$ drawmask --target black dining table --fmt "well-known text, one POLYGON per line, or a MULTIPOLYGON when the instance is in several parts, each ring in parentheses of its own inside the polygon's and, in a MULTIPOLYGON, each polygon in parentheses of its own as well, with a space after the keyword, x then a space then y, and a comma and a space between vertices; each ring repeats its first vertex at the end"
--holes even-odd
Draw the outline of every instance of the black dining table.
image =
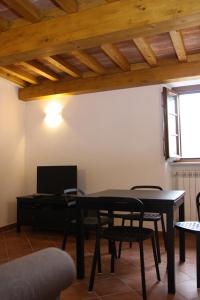
MULTIPOLYGON (((174 294, 176 290, 175 283, 175 260, 174 237, 174 220, 175 210, 178 209, 178 221, 184 221, 184 198, 185 192, 178 190, 126 190, 114 189, 110 189, 87 195, 82 197, 81 201, 84 201, 84 197, 94 197, 94 202, 96 197, 128 197, 139 198, 143 202, 145 212, 151 212, 164 213, 166 216, 166 228, 167 250, 167 265, 168 287, 168 293, 174 294)), ((76 246, 76 253, 77 275, 78 279, 84 278, 85 273, 84 260, 84 233, 83 224, 81 220, 81 213, 79 208, 77 206, 77 223, 76 246)), ((179 251, 180 261, 183 262, 185 261, 185 236, 183 231, 179 231, 179 251)), ((98 204, 98 208, 104 210, 103 204, 100 208, 98 204)), ((128 206, 127 209, 128 212, 128 206)))

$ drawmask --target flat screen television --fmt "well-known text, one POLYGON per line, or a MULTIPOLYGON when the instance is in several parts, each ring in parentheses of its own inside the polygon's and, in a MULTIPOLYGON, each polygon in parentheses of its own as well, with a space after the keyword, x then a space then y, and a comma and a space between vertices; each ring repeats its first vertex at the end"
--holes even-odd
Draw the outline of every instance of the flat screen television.
POLYGON ((40 194, 51 194, 58 195, 63 194, 64 190, 70 188, 77 188, 77 166, 38 166, 37 169, 37 193, 40 194))

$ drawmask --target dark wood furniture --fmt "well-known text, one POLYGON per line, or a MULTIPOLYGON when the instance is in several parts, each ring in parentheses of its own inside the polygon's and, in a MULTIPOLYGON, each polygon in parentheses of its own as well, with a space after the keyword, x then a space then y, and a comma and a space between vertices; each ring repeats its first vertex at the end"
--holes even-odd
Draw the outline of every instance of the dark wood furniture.
POLYGON ((188 232, 196 235, 196 263, 197 281, 197 288, 200 288, 200 222, 190 221, 187 221, 183 222, 177 222, 175 226, 176 228, 180 230, 180 232, 188 232))
MULTIPOLYGON (((75 208, 76 201, 76 197, 74 196, 82 196, 86 194, 81 190, 76 188, 77 189, 72 188, 74 189, 66 189, 64 192, 65 201, 68 208, 67 212, 66 210, 65 223, 64 236, 62 244, 62 250, 65 250, 68 236, 69 234, 69 228, 74 227, 75 227, 76 223, 76 206, 75 208)), ((84 226, 84 230, 87 236, 89 231, 95 231, 98 223, 97 213, 91 215, 88 207, 85 207, 84 212, 84 222, 83 220, 84 226)), ((101 225, 107 225, 111 224, 112 220, 113 219, 109 218, 107 214, 103 214, 105 215, 101 215, 101 225)))
MULTIPOLYGON (((163 238, 165 247, 166 250, 167 248, 166 244, 165 227, 163 214, 157 213, 145 212, 144 215, 143 219, 144 221, 153 222, 154 224, 155 236, 156 240, 157 252, 158 256, 158 260, 159 264, 161 262, 160 247, 159 239, 158 226, 157 222, 161 221, 162 230, 163 234, 163 238)), ((121 215, 122 221, 122 226, 124 226, 126 220, 130 221, 130 224, 133 225, 133 221, 138 221, 140 216, 138 213, 135 212, 133 213, 121 215)), ((134 186, 130 189, 132 190, 136 190, 140 189, 145 190, 163 190, 162 187, 158 186, 148 185, 137 185, 139 186, 134 186)), ((122 244, 122 242, 120 242, 119 247, 118 257, 120 258, 121 254, 122 244)))
POLYGON ((52 195, 47 196, 41 195, 42 196, 34 195, 27 196, 17 197, 17 231, 20 232, 21 225, 27 225, 31 226, 36 229, 47 229, 60 230, 64 230, 66 216, 68 208, 66 205, 65 198, 62 196, 50 196, 52 195))
POLYGON ((89 284, 89 291, 93 290, 96 268, 98 262, 100 258, 100 243, 101 239, 106 239, 110 243, 111 249, 111 272, 114 273, 115 253, 115 242, 135 242, 139 245, 140 255, 141 276, 143 300, 147 300, 146 287, 145 272, 144 251, 144 247, 143 242, 148 239, 151 239, 153 252, 156 271, 157 278, 160 282, 160 276, 158 264, 158 258, 156 249, 155 234, 152 229, 143 227, 144 207, 143 203, 139 199, 127 197, 128 198, 114 197, 101 197, 93 198, 89 197, 82 201, 81 202, 82 198, 78 199, 78 206, 83 209, 94 209, 94 202, 95 204, 95 209, 97 216, 98 222, 96 226, 96 236, 95 251, 94 251, 92 267, 89 284), (100 211, 97 206, 102 207, 102 202, 104 207, 108 214, 112 215, 112 211, 119 212, 126 210, 128 206, 133 211, 137 211, 139 215, 139 222, 138 226, 121 226, 113 224, 107 227, 102 227, 100 211))
MULTIPOLYGON (((174 212, 175 208, 179 208, 179 221, 184 221, 184 191, 166 190, 161 191, 153 190, 107 190, 91 194, 86 197, 130 197, 137 198, 141 199, 144 205, 144 211, 151 212, 166 213, 166 224, 167 252, 168 285, 168 293, 175 293, 175 265, 174 242, 174 212)), ((77 251, 76 253, 77 257, 77 274, 78 278, 84 278, 84 235, 80 209, 77 205, 77 233, 76 237, 77 241, 76 243, 77 251)), ((185 261, 185 239, 184 232, 180 231, 179 234, 180 245, 180 249, 179 253, 181 261, 185 261)), ((127 205, 127 211, 130 211, 130 209, 127 205)), ((101 209, 105 209, 104 208, 103 202, 101 209)), ((84 196, 81 200, 84 201, 84 196)))
POLYGON ((197 288, 200 288, 200 192, 199 192, 196 197, 196 205, 198 218, 198 222, 194 221, 177 222, 175 226, 175 227, 181 231, 190 233, 196 235, 196 264, 197 282, 197 288))

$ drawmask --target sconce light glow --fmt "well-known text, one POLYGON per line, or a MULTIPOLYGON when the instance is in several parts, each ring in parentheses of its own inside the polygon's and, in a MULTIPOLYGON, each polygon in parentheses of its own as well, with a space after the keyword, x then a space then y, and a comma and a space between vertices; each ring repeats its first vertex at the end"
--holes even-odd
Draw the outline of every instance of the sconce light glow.
POLYGON ((46 123, 48 127, 54 128, 59 126, 61 124, 62 120, 61 111, 62 113, 62 107, 60 103, 56 102, 50 102, 46 108, 45 112, 46 116, 45 117, 45 123, 46 123))

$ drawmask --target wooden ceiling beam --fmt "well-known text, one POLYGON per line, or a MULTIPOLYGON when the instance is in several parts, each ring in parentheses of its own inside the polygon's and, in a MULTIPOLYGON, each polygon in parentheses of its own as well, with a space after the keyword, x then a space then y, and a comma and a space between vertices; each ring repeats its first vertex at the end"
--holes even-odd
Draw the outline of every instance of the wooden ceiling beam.
POLYGON ((193 0, 189 0, 176 1, 178 0, 162 1, 162 6, 159 0, 143 0, 141 5, 136 5, 136 0, 124 0, 106 4, 85 10, 41 22, 28 25, 22 28, 13 28, 6 32, 1 33, 0 38, 0 44, 4 45, 0 50, 0 65, 6 65, 22 61, 26 61, 34 59, 38 57, 47 56, 73 51, 75 49, 84 49, 98 46, 107 43, 112 43, 117 41, 157 34, 187 27, 200 25, 200 1, 193 0))
POLYGON ((62 9, 68 13, 73 13, 78 11, 78 4, 77 0, 53 0, 53 2, 54 2, 62 9))
POLYGON ((30 74, 25 71, 21 70, 16 66, 7 66, 3 67, 0 67, 0 70, 3 70, 5 72, 9 73, 9 74, 18 78, 26 82, 33 84, 37 84, 38 82, 35 76, 34 76, 30 74))
POLYGON ((200 62, 191 63, 185 63, 161 66, 152 68, 128 72, 124 72, 122 77, 122 73, 118 73, 110 75, 100 76, 93 78, 88 78, 72 80, 68 80, 64 79, 58 82, 46 82, 40 85, 30 87, 26 87, 19 90, 19 99, 27 101, 36 99, 40 99, 42 97, 49 96, 57 94, 79 94, 88 93, 111 90, 134 87, 148 85, 152 85, 157 84, 166 83, 179 80, 185 80, 193 78, 200 78, 200 62))
POLYGON ((15 84, 16 84, 21 87, 23 87, 27 84, 24 81, 17 77, 13 75, 8 72, 2 67, 0 67, 0 77, 1 77, 14 83, 15 84))
POLYGON ((98 74, 102 75, 106 73, 106 69, 92 56, 87 54, 85 51, 81 50, 75 50, 77 51, 72 51, 72 55, 82 62, 84 64, 90 69, 98 74))
POLYGON ((17 14, 22 17, 31 22, 35 22, 40 21, 41 17, 40 11, 37 8, 31 1, 27 0, 3 0, 4 3, 17 14))
POLYGON ((6 20, 2 18, 0 18, 0 31, 4 31, 7 30, 9 26, 9 22, 6 20))
POLYGON ((43 57, 44 60, 51 64, 59 70, 75 78, 77 78, 81 77, 81 74, 79 70, 73 66, 64 61, 63 59, 57 56, 54 56, 50 57, 43 57))
POLYGON ((112 44, 108 43, 101 45, 102 50, 118 65, 121 69, 125 71, 129 71, 130 69, 130 65, 128 61, 124 55, 119 51, 117 47, 112 44))
POLYGON ((44 77, 52 81, 56 81, 59 80, 59 76, 52 71, 48 68, 40 63, 36 61, 30 61, 28 62, 21 62, 20 65, 31 71, 35 72, 36 74, 44 77))
POLYGON ((187 61, 187 56, 186 52, 182 35, 180 31, 173 30, 175 31, 170 31, 170 36, 175 50, 178 58, 180 62, 184 62, 187 61))
POLYGON ((150 66, 156 66, 157 64, 157 60, 155 55, 150 46, 146 41, 144 38, 139 37, 134 39, 133 40, 136 46, 146 61, 150 66))

